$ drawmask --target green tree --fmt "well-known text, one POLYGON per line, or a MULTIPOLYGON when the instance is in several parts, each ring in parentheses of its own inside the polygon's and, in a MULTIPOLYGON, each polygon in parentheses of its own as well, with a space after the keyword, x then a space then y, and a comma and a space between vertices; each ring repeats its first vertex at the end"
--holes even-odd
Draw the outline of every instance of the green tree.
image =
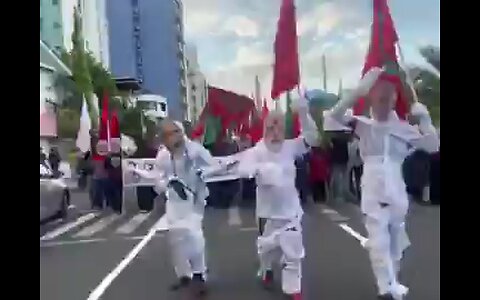
POLYGON ((92 121, 92 128, 97 129, 98 127, 98 113, 96 109, 96 106, 93 102, 93 94, 94 90, 88 64, 88 58, 84 48, 84 41, 81 28, 81 18, 77 6, 74 9, 74 29, 72 35, 72 41, 73 47, 71 53, 71 68, 73 75, 73 77, 79 92, 83 95, 86 101, 90 117, 92 121))
POLYGON ((438 47, 433 46, 429 46, 423 47, 419 49, 420 53, 432 66, 436 68, 439 73, 440 71, 440 48, 438 47))
POLYGON ((426 105, 429 110, 434 124, 437 125, 440 123, 440 79, 434 74, 427 70, 421 69, 416 77, 415 76, 414 83, 415 89, 420 102, 426 105))
POLYGON ((58 112, 57 117, 58 123, 62 125, 58 127, 58 137, 63 138, 75 139, 79 129, 80 119, 80 113, 76 110, 69 108, 60 108, 58 112))

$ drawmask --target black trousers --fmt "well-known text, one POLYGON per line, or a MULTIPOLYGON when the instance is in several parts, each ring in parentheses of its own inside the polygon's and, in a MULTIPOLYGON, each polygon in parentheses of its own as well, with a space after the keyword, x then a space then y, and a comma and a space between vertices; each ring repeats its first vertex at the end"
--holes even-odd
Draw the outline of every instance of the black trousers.
POLYGON ((326 202, 326 186, 325 188, 326 183, 323 181, 317 181, 319 182, 312 183, 311 188, 313 196, 313 199, 315 203, 326 202))
POLYGON ((137 200, 138 206, 140 210, 148 211, 152 211, 154 206, 154 200, 157 196, 157 194, 154 190, 153 187, 145 186, 139 186, 136 191, 137 193, 137 200))
POLYGON ((354 182, 355 195, 356 195, 358 201, 362 200, 361 199, 361 179, 363 172, 363 165, 359 166, 356 166, 352 168, 352 170, 354 182))

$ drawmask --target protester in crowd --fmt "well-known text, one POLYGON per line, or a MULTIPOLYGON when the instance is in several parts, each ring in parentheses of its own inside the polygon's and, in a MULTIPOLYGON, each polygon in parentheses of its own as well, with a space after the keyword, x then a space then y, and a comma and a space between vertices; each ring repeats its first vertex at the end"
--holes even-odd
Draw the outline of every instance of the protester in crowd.
POLYGON ((307 154, 299 156, 295 160, 295 164, 296 172, 295 181, 295 185, 299 194, 300 200, 302 205, 306 204, 310 195, 310 191, 308 181, 308 158, 307 154))
POLYGON ((331 168, 332 166, 331 186, 330 190, 332 195, 330 199, 337 203, 341 202, 346 200, 347 182, 347 175, 348 153, 348 143, 346 133, 342 132, 339 132, 332 136, 331 141, 331 168))
POLYGON ((265 223, 260 222, 262 235, 257 238, 257 248, 259 256, 263 285, 267 288, 271 288, 273 283, 273 263, 278 262, 279 253, 283 264, 282 271, 282 290, 290 299, 301 300, 301 263, 305 253, 303 245, 301 219, 303 214, 298 193, 295 186, 295 159, 308 152, 308 145, 315 145, 318 141, 318 129, 308 113, 308 102, 302 97, 297 103, 298 111, 302 129, 301 137, 291 140, 285 140, 285 117, 281 113, 271 112, 267 117, 264 124, 264 138, 253 147, 242 154, 238 171, 244 177, 255 177, 257 184, 257 202, 256 213, 258 218, 263 218, 265 223))
POLYGON ((103 210, 104 207, 109 206, 107 195, 108 183, 108 174, 105 168, 105 156, 108 152, 107 148, 103 145, 99 144, 98 131, 96 130, 91 130, 90 135, 91 135, 92 163, 92 179, 90 189, 90 196, 92 208, 98 210, 103 210))
POLYGON ((352 127, 360 140, 359 146, 361 156, 364 162, 363 184, 361 208, 365 216, 365 224, 368 234, 368 241, 366 247, 369 252, 373 271, 377 281, 378 299, 402 299, 409 290, 398 282, 398 274, 404 250, 410 245, 405 228, 405 220, 409 203, 402 171, 402 163, 412 147, 432 152, 438 149, 439 142, 438 137, 432 125, 430 116, 425 106, 419 103, 412 104, 410 114, 417 117, 418 123, 418 128, 405 121, 399 119, 394 109, 397 99, 397 91, 394 83, 396 79, 379 68, 372 68, 362 79, 356 89, 337 103, 333 109, 326 114, 326 118, 333 118, 337 121, 352 127), (361 116, 351 117, 346 116, 346 110, 353 105, 360 98, 365 98, 371 106, 371 118, 361 116))
POLYGON ((88 151, 81 155, 81 156, 78 161, 77 168, 77 173, 79 177, 78 180, 78 185, 79 189, 84 190, 88 185, 89 180, 89 176, 91 176, 93 171, 92 168, 91 152, 89 151, 88 151))
POLYGON ((309 160, 310 168, 310 184, 313 196, 314 203, 322 203, 326 202, 327 198, 327 191, 328 185, 330 178, 330 161, 329 152, 322 147, 313 147, 310 152, 309 160))
POLYGON ((108 175, 108 183, 106 193, 110 206, 113 210, 115 212, 119 214, 122 212, 122 197, 123 191, 122 178, 122 174, 121 157, 120 153, 114 153, 112 152, 106 157, 105 162, 105 169, 108 175))
POLYGON ((58 150, 55 146, 54 148, 51 148, 49 153, 48 160, 52 169, 54 172, 58 172, 59 167, 61 160, 60 153, 59 155, 58 150))
POLYGON ((45 153, 44 152, 42 147, 40 147, 40 164, 42 164, 46 166, 47 166, 46 161, 47 161, 47 157, 45 153))
MULTIPOLYGON (((353 180, 353 189, 355 193, 356 202, 360 203, 361 199, 361 178, 363 171, 363 162, 360 155, 359 142, 358 138, 353 137, 349 145, 349 170, 351 170, 349 178, 353 180)), ((348 181, 351 182, 352 180, 348 181)))

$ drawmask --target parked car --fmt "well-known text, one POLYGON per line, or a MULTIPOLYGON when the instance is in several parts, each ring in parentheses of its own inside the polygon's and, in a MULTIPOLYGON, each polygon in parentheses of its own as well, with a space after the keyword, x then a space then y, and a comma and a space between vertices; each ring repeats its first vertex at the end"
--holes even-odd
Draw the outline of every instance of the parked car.
POLYGON ((40 164, 40 222, 48 220, 57 217, 64 218, 67 216, 70 203, 70 192, 68 187, 62 178, 62 172, 54 172, 47 164, 40 164))

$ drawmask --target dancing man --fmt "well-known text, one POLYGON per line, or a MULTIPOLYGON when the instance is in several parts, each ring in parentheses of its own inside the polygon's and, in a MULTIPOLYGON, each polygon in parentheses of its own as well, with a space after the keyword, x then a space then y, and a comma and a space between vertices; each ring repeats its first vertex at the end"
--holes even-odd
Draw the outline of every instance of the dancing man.
POLYGON ((260 220, 261 234, 257 239, 257 247, 261 268, 262 282, 267 289, 272 287, 273 279, 272 264, 280 258, 282 265, 282 288, 284 293, 292 299, 301 300, 301 263, 305 253, 303 246, 301 220, 303 212, 300 203, 298 192, 295 186, 295 159, 306 153, 310 146, 314 146, 318 141, 318 133, 316 125, 308 113, 308 102, 303 98, 296 103, 302 127, 302 136, 292 140, 285 140, 285 116, 278 112, 271 112, 265 120, 264 129, 264 139, 251 148, 242 153, 238 170, 241 175, 247 177, 255 177, 257 185, 256 196, 256 214, 260 220))
POLYGON ((415 149, 421 149, 431 152, 437 151, 439 146, 439 140, 431 121, 429 113, 425 106, 417 102, 412 105, 409 118, 415 125, 399 119, 394 109, 397 99, 396 87, 394 83, 396 79, 379 68, 372 68, 363 78, 356 89, 344 98, 331 110, 325 113, 325 125, 333 120, 352 127, 359 140, 359 146, 360 154, 364 162, 364 170, 362 178, 361 203, 361 209, 365 216, 365 225, 368 232, 368 240, 366 247, 369 252, 372 268, 377 281, 378 293, 378 299, 402 299, 409 290, 398 282, 398 275, 403 252, 410 244, 405 228, 405 220, 408 209, 408 198, 402 172, 402 164, 406 156, 415 149), (345 113, 360 97, 364 97, 370 106, 371 118, 360 116, 349 116, 345 113))
MULTIPOLYGON (((205 242, 202 225, 206 200, 208 193, 208 189, 203 178, 202 170, 210 169, 210 172, 220 171, 224 169, 210 154, 203 146, 190 140, 185 136, 182 124, 165 118, 160 125, 160 138, 164 147, 160 148, 156 158, 156 165, 154 173, 155 181, 155 190, 159 195, 166 192, 166 215, 168 227, 167 237, 171 248, 172 259, 179 282, 173 285, 171 289, 176 290, 189 286, 194 296, 200 296, 206 292, 205 281, 206 266, 205 261, 205 242)), ((152 177, 152 176, 137 170, 136 173, 144 177, 152 177)))

